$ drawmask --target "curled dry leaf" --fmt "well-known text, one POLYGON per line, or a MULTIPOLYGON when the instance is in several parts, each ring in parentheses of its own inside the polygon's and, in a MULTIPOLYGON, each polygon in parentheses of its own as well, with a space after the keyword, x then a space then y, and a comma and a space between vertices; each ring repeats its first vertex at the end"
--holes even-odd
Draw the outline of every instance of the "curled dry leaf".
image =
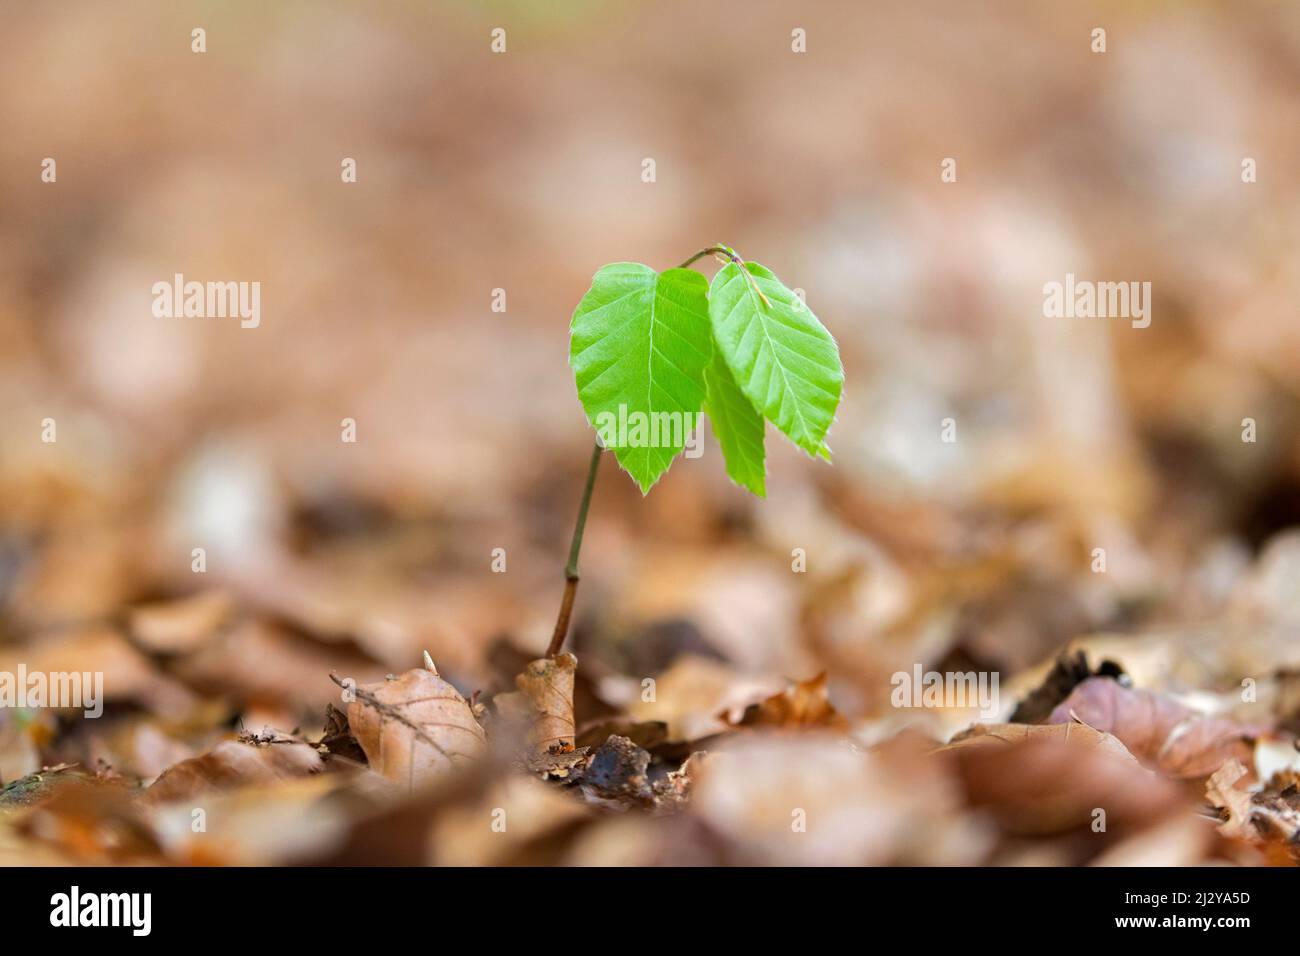
POLYGON ((1220 812, 1220 831, 1227 837, 1261 842, 1278 842, 1289 848, 1293 857, 1300 860, 1300 852, 1295 849, 1300 833, 1300 778, 1294 770, 1285 770, 1274 775, 1267 783, 1253 793, 1242 785, 1249 780, 1249 770, 1237 760, 1229 760, 1210 777, 1206 785, 1206 801, 1220 812))
POLYGON ((521 673, 516 676, 517 693, 498 695, 495 701, 499 709, 509 719, 523 723, 527 754, 533 760, 549 755, 573 753, 575 746, 575 727, 573 699, 577 660, 572 654, 564 653, 552 659, 545 658, 529 662, 521 673))
POLYGON ((552 752, 568 752, 573 750, 575 726, 573 710, 574 679, 577 662, 572 654, 564 653, 552 659, 543 659, 531 662, 516 678, 516 686, 526 696, 534 711, 529 741, 534 750, 552 752))
POLYGON ((1001 724, 976 726, 935 753, 939 759, 954 762, 971 804, 989 810, 1004 830, 1015 835, 1044 835, 1089 828, 1096 820, 1096 809, 1105 810, 1107 833, 1119 834, 1152 824, 1186 808, 1178 786, 1143 767, 1116 737, 1081 724, 1043 725, 1001 724))
POLYGON ((355 699, 349 703, 347 715, 351 730, 364 751, 371 767, 386 778, 410 790, 428 784, 457 764, 479 758, 487 748, 485 735, 468 702, 454 687, 429 669, 413 669, 395 679, 354 687, 355 699))
POLYGON ((723 717, 733 726, 759 726, 789 728, 804 727, 817 727, 839 729, 847 729, 848 722, 830 703, 826 683, 825 671, 810 679, 792 683, 780 692, 746 707, 739 719, 731 721, 724 712, 723 717))
POLYGON ((1250 793, 1236 785, 1249 775, 1247 769, 1239 760, 1228 760, 1211 775, 1206 784, 1206 798, 1209 804, 1220 811, 1220 830, 1226 837, 1247 838, 1251 832, 1250 824, 1252 805, 1250 793))
POLYGON ((318 746, 324 749, 332 757, 339 757, 360 764, 367 764, 367 758, 350 729, 346 714, 336 708, 332 704, 326 703, 325 725, 318 746))
POLYGON ((1168 774, 1184 778, 1199 778, 1209 776, 1227 760, 1236 759, 1249 766, 1252 762, 1253 740, 1261 730, 1221 718, 1203 716, 1168 696, 1126 687, 1113 680, 1094 677, 1082 682, 1052 713, 1048 722, 1063 725, 1074 720, 1115 736, 1140 760, 1168 774))
POLYGON ((167 770, 144 793, 140 799, 151 805, 189 798, 212 791, 226 791, 246 786, 264 784, 300 777, 319 772, 322 766, 321 758, 314 748, 292 737, 272 734, 223 742, 205 754, 179 763, 167 770))
POLYGON ((700 767, 707 758, 705 752, 697 751, 688 755, 677 770, 669 771, 662 781, 657 782, 654 786, 658 810, 680 809, 688 803, 698 776, 700 767))

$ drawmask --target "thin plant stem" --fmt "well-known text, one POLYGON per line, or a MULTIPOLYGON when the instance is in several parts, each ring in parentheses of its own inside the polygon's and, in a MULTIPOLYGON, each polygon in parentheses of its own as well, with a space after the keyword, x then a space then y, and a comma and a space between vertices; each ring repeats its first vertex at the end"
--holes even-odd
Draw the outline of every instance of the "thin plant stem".
POLYGON ((554 658, 560 651, 567 636, 579 578, 578 562, 586 522, 598 469, 603 451, 601 444, 597 440, 592 452, 584 490, 573 533, 568 559, 565 570, 565 588, 554 631, 546 654, 547 658, 554 658))
POLYGON ((700 259, 709 255, 716 255, 720 260, 732 262, 736 264, 752 289, 760 298, 767 307, 771 309, 771 302, 758 286, 753 276, 745 267, 745 261, 738 255, 728 248, 721 246, 711 246, 696 253, 681 264, 678 268, 687 268, 700 259))

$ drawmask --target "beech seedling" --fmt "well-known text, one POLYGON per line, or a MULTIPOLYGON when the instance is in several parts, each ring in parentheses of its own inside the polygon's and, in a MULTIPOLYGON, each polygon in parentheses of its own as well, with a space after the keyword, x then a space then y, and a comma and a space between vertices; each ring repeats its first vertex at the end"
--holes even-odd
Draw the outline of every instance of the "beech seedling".
POLYGON ((728 477, 760 498, 765 495, 765 425, 767 421, 810 456, 831 460, 826 438, 842 395, 843 370, 835 340, 801 298, 764 266, 744 260, 730 247, 719 245, 701 250, 678 267, 660 272, 640 263, 618 262, 599 269, 571 320, 570 359, 581 404, 597 435, 566 568, 566 591, 547 656, 557 655, 565 637, 578 581, 577 559, 602 449, 609 449, 645 495, 666 472, 697 430, 701 413, 707 415, 723 454, 728 477), (689 266, 710 255, 724 263, 711 283, 689 266))

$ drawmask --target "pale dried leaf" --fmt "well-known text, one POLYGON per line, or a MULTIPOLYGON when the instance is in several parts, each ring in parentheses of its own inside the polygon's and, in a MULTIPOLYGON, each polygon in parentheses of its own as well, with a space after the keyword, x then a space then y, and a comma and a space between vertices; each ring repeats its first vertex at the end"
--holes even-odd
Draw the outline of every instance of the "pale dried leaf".
POLYGON ((137 643, 151 651, 164 654, 181 653, 195 649, 211 639, 234 615, 235 603, 231 595, 221 591, 207 591, 176 600, 157 602, 138 606, 130 612, 129 627, 137 643))
POLYGON ((815 731, 797 734, 765 732, 736 736, 723 751, 711 753, 698 769, 688 810, 727 840, 730 862, 761 865, 884 865, 894 863, 975 862, 988 850, 969 818, 960 813, 961 795, 946 767, 920 753, 862 752, 841 735, 815 731))
POLYGON ((530 715, 527 736, 529 752, 535 755, 551 753, 567 753, 574 750, 575 725, 573 703, 574 682, 577 662, 572 654, 564 653, 552 659, 544 658, 530 662, 516 678, 516 686, 528 703, 530 715))
POLYGON ((486 738, 467 701, 452 685, 428 669, 419 668, 408 671, 396 679, 355 687, 355 698, 348 706, 348 723, 374 770, 403 787, 413 789, 430 783, 457 765, 480 758, 486 749, 486 738))
POLYGON ((527 776, 512 774, 500 780, 475 800, 463 802, 448 808, 436 818, 428 840, 429 861, 439 865, 472 866, 517 863, 529 860, 523 854, 540 850, 537 844, 550 834, 563 834, 566 828, 591 814, 591 810, 547 784, 527 776))
POLYGON ((205 827, 197 832, 194 827, 193 808, 186 801, 151 808, 149 820, 169 861, 184 865, 212 866, 219 865, 274 865, 294 862, 298 857, 327 852, 340 839, 347 822, 341 806, 322 799, 338 787, 340 778, 334 774, 318 774, 208 796, 203 803, 205 827))
POLYGON ((1253 834, 1250 825, 1252 806, 1251 793, 1237 787, 1237 783, 1248 776, 1248 769, 1238 760, 1228 760, 1211 775, 1206 784, 1206 798, 1210 805, 1220 810, 1221 818, 1220 830, 1226 837, 1245 838, 1253 834))

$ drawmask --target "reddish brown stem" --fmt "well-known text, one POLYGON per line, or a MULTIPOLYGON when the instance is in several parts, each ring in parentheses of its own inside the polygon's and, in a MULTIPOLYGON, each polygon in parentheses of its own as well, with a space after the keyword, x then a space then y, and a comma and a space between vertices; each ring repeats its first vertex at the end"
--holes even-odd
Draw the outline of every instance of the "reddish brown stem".
POLYGON ((575 526, 565 572, 565 588, 554 631, 546 653, 547 658, 553 658, 560 652, 567 635, 579 579, 578 562, 585 526, 601 456, 603 450, 599 441, 594 445, 584 490, 575 526))

